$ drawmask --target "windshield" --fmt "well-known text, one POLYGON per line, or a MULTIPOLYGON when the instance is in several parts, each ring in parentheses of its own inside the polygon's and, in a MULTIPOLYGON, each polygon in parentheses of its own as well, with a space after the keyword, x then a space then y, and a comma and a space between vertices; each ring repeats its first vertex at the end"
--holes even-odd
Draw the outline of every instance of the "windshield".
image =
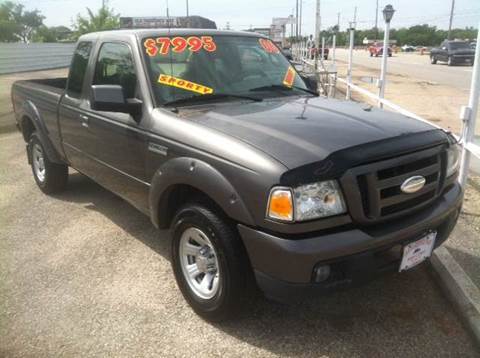
POLYGON ((468 43, 460 42, 451 42, 453 43, 449 43, 449 45, 450 49, 454 50, 459 49, 470 49, 470 47, 468 43))
POLYGON ((228 94, 229 96, 214 96, 225 100, 233 100, 242 96, 255 96, 259 98, 270 96, 284 96, 294 94, 304 94, 307 89, 306 85, 289 62, 274 43, 264 38, 243 36, 219 35, 220 36, 150 37, 142 39, 143 48, 154 94, 158 104, 172 103, 187 98, 207 95, 205 99, 214 95, 221 95, 228 94))

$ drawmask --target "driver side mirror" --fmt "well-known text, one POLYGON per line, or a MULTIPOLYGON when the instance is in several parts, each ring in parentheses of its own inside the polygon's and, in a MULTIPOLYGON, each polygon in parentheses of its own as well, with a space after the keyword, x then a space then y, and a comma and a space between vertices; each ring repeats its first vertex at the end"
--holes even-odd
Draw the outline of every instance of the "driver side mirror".
POLYGON ((301 76, 301 77, 304 81, 308 89, 315 92, 316 93, 318 93, 318 84, 317 79, 315 75, 309 75, 311 76, 305 75, 301 76))
POLYGON ((90 100, 92 109, 100 111, 114 112, 127 113, 135 116, 141 113, 142 101, 138 99, 125 99, 125 98, 122 86, 118 85, 91 85, 91 93, 90 100))

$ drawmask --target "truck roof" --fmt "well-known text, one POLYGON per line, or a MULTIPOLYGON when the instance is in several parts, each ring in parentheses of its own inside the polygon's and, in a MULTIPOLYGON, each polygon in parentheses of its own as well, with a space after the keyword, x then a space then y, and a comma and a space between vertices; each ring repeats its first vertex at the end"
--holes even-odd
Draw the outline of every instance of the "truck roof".
POLYGON ((179 35, 177 36, 194 35, 207 35, 214 36, 223 35, 238 36, 261 37, 267 37, 259 33, 243 31, 233 31, 210 29, 174 28, 170 29, 166 28, 150 28, 148 29, 128 29, 105 31, 95 32, 82 35, 79 39, 79 41, 86 40, 96 40, 104 38, 115 38, 119 39, 134 36, 138 38, 143 38, 151 36, 172 36, 179 35))

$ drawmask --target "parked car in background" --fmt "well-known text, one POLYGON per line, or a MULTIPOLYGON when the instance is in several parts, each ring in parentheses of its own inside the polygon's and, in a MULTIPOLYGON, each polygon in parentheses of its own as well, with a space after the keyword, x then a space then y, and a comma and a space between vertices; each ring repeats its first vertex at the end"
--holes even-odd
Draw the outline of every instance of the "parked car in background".
POLYGON ((292 53, 290 48, 286 47, 285 47, 281 50, 283 54, 289 61, 292 61, 293 59, 292 53))
MULTIPOLYGON (((383 43, 376 43, 369 47, 368 49, 371 57, 375 56, 376 57, 383 56, 383 43)), ((392 55, 392 51, 391 47, 388 47, 388 56, 391 57, 392 55)))
MULTIPOLYGON (((316 54, 318 58, 321 56, 321 48, 317 50, 315 47, 310 49, 310 54, 311 58, 314 58, 316 54)), ((328 60, 329 50, 328 46, 327 48, 326 46, 323 51, 324 55, 323 58, 324 60, 328 60)))
POLYGON ((414 46, 408 45, 407 44, 401 47, 401 48, 403 52, 415 52, 416 48, 414 46))
POLYGON ((471 44, 465 41, 454 41, 446 40, 437 48, 433 48, 430 52, 430 59, 432 64, 436 64, 438 60, 439 61, 446 62, 450 66, 461 63, 465 63, 473 65, 475 52, 476 51, 471 48, 471 44))

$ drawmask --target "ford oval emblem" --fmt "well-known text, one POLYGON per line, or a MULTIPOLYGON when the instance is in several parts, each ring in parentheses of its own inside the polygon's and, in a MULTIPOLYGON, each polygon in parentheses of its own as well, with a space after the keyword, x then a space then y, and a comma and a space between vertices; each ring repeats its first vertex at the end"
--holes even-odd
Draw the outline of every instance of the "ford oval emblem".
POLYGON ((402 192, 409 194, 417 192, 423 188, 426 182, 426 181, 425 177, 421 176, 414 176, 405 180, 402 184, 400 188, 402 192))

